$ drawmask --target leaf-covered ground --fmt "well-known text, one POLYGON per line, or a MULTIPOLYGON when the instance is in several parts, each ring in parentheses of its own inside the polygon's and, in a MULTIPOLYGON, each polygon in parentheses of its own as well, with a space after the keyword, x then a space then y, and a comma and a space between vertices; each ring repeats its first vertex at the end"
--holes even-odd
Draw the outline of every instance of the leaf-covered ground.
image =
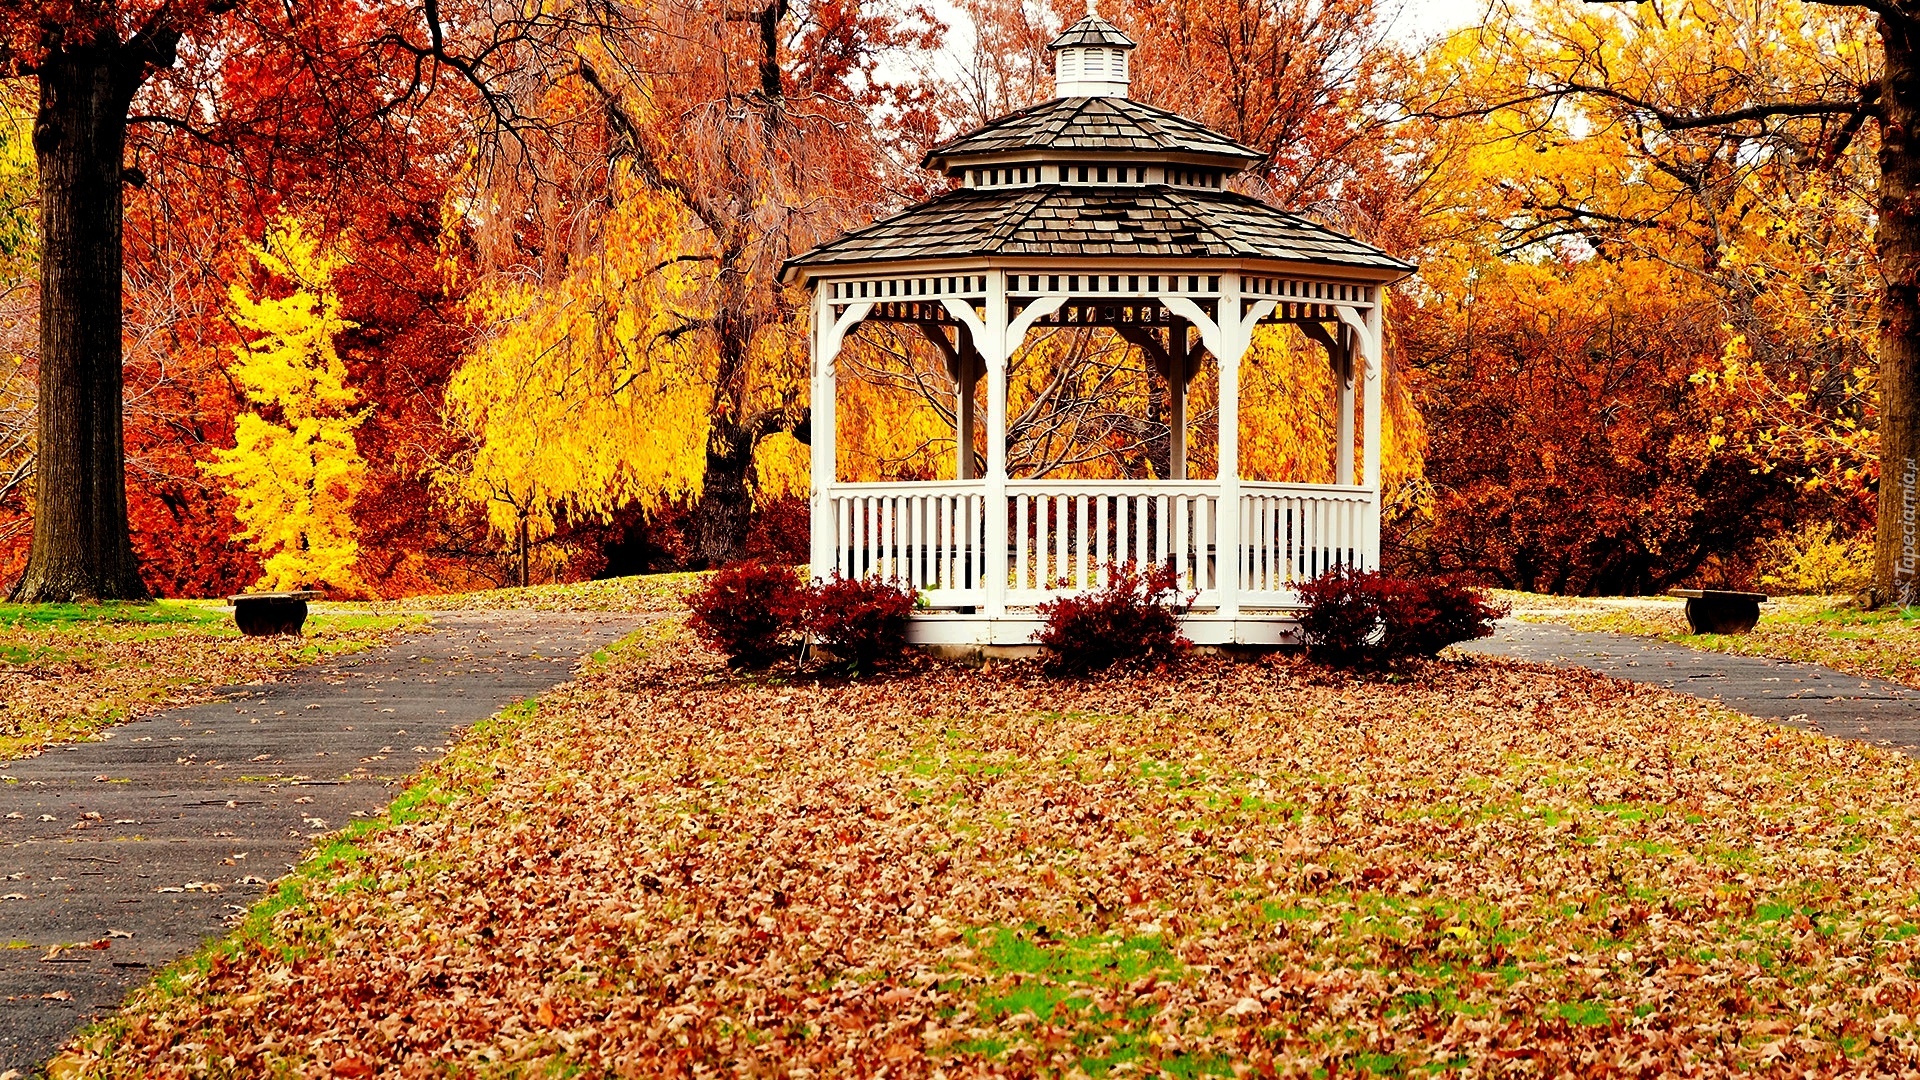
POLYGON ((368 613, 346 605, 324 605, 308 620, 303 637, 245 638, 233 626, 231 613, 214 602, 161 601, 143 604, 0 604, 0 761, 31 753, 48 743, 85 737, 98 729, 152 711, 199 701, 219 687, 265 678, 312 661, 385 643, 399 626, 419 621, 419 616, 368 613))
POLYGON ((1489 662, 1432 666, 1407 683, 1350 683, 1283 660, 1263 665, 1199 662, 1171 674, 1054 682, 1030 667, 943 668, 850 683, 737 678, 676 635, 656 629, 656 641, 477 731, 407 794, 400 812, 320 854, 232 939, 165 975, 58 1063, 61 1076, 1033 1075, 1811 1074, 1895 1072, 1920 1064, 1920 786, 1913 762, 1874 748, 1783 730, 1691 700, 1586 675, 1489 662))
POLYGON ((1850 674, 1882 678, 1920 689, 1920 607, 1866 611, 1853 606, 1848 598, 1835 596, 1780 597, 1763 606, 1760 623, 1744 635, 1692 635, 1684 617, 1683 601, 1665 598, 1568 598, 1501 592, 1495 595, 1513 604, 1515 616, 1524 620, 1562 623, 1576 629, 1655 637, 1700 649, 1820 664, 1850 674))
POLYGON ((670 573, 624 577, 567 584, 514 587, 454 594, 429 594, 373 604, 378 611, 491 610, 611 611, 632 612, 676 610, 701 576, 696 573, 670 573))

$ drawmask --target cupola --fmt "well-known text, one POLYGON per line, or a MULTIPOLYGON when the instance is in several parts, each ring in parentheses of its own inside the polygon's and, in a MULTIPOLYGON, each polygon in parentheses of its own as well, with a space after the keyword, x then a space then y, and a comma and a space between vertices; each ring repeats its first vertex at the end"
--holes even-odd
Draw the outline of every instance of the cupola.
POLYGON ((1056 98, 1099 97, 1127 97, 1129 88, 1128 54, 1137 45, 1116 27, 1099 16, 1090 0, 1086 16, 1070 27, 1048 46, 1055 58, 1056 98))

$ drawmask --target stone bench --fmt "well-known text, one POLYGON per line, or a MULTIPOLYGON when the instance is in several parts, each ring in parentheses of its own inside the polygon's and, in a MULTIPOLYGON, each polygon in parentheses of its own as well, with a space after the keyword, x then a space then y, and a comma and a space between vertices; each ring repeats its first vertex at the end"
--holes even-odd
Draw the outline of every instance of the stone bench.
POLYGON ((308 613, 307 601, 321 595, 316 589, 232 595, 226 599, 234 608, 235 623, 245 636, 260 636, 283 634, 299 635, 308 613))
POLYGON ((1759 605, 1769 600, 1767 594, 1725 590, 1675 588, 1668 590, 1668 595, 1686 598, 1685 615, 1694 634, 1740 634, 1752 630, 1759 618, 1759 605))

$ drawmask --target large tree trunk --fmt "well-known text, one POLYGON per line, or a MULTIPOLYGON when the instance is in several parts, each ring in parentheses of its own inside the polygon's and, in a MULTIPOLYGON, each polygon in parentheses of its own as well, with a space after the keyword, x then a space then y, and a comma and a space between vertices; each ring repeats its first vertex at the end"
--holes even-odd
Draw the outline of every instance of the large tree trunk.
POLYGON ((37 448, 33 539, 26 569, 11 598, 26 602, 143 598, 147 596, 130 543, 125 488, 122 407, 122 172, 127 110, 137 77, 129 77, 118 46, 70 47, 52 52, 39 72, 40 100, 34 135, 40 180, 42 246, 37 448))
POLYGON ((744 432, 736 432, 732 438, 711 437, 708 447, 701 499, 695 510, 696 553, 707 568, 718 568, 740 557, 744 550, 751 522, 752 496, 749 485, 754 441, 744 432))

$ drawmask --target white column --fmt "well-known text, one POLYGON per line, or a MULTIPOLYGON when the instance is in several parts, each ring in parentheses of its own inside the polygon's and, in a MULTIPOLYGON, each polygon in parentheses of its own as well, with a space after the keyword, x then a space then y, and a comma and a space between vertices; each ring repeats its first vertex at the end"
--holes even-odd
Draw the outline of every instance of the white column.
POLYGON ((1006 610, 1006 590, 1008 577, 1007 450, 1007 368, 1010 347, 1005 272, 997 269, 988 272, 984 332, 976 334, 976 346, 985 364, 985 376, 988 386, 988 406, 986 430, 985 525, 986 616, 990 619, 1004 618, 1006 610))
POLYGON ((810 435, 810 573, 816 581, 829 577, 836 562, 837 530, 831 503, 831 489, 835 476, 835 406, 836 396, 833 366, 835 318, 830 301, 832 283, 820 282, 815 284, 812 308, 812 349, 810 435))
POLYGON ((962 328, 958 331, 961 348, 956 360, 955 370, 959 373, 956 380, 957 389, 956 408, 956 479, 963 480, 973 479, 972 434, 976 426, 975 411, 975 392, 978 375, 971 354, 963 349, 968 339, 962 328))
POLYGON ((1241 276, 1237 273, 1223 274, 1218 320, 1222 349, 1216 356, 1218 372, 1218 503, 1216 511, 1215 570, 1219 599, 1218 613, 1225 618, 1238 618, 1240 580, 1242 572, 1238 417, 1240 364, 1250 344, 1252 324, 1243 320, 1241 308, 1241 276))
POLYGON ((1383 314, 1384 290, 1376 286, 1371 289, 1375 302, 1365 315, 1366 335, 1364 345, 1366 349, 1364 407, 1363 483, 1371 493, 1371 510, 1367 526, 1366 569, 1378 568, 1382 472, 1384 353, 1383 314))
POLYGON ((1338 381, 1337 427, 1335 448, 1336 458, 1336 484, 1351 486, 1354 482, 1355 464, 1355 418, 1356 406, 1355 383, 1355 338, 1350 329, 1343 325, 1336 325, 1338 346, 1332 359, 1335 376, 1338 381))
POLYGON ((837 564, 837 520, 832 508, 832 488, 836 481, 836 360, 846 334, 872 310, 873 301, 850 302, 845 313, 836 317, 832 302, 832 282, 821 282, 814 285, 810 428, 811 442, 810 473, 810 572, 815 579, 828 578, 837 564))
POLYGON ((1168 358, 1169 406, 1169 478, 1175 480, 1187 480, 1187 410, 1188 380, 1192 368, 1188 339, 1188 327, 1184 320, 1173 322, 1170 328, 1168 358))

